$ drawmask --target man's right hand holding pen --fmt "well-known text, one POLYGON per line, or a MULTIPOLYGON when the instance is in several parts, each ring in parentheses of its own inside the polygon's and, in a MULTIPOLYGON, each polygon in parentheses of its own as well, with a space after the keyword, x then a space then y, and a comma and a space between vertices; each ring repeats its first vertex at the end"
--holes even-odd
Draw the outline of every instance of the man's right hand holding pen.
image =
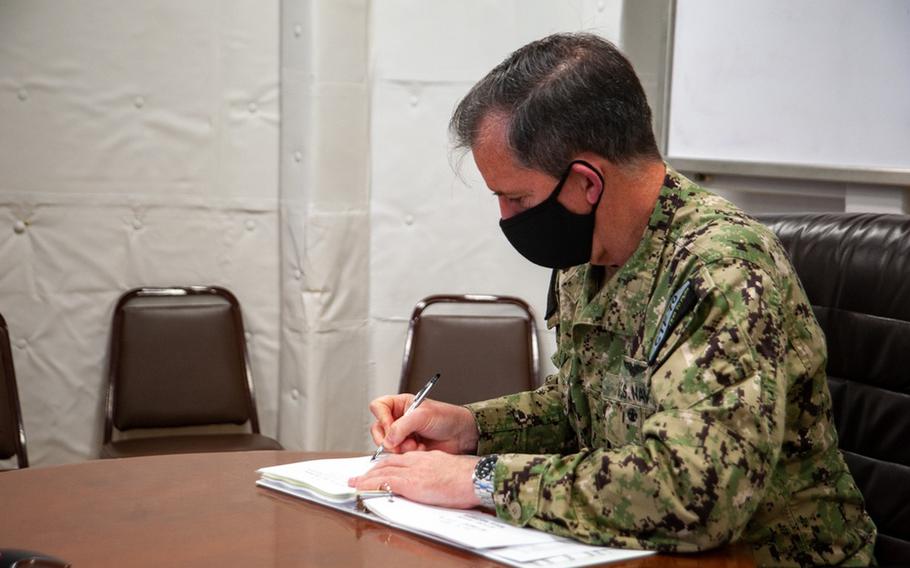
POLYGON ((374 442, 383 446, 390 455, 376 461, 372 469, 361 476, 350 479, 348 483, 360 491, 377 490, 388 490, 418 502, 456 508, 471 508, 482 504, 473 491, 472 474, 479 459, 476 455, 458 455, 476 453, 478 434, 473 414, 464 407, 426 399, 421 405, 405 415, 414 397, 411 393, 381 397, 371 402, 370 410, 377 419, 370 429, 374 442))
POLYGON ((406 411, 415 396, 411 394, 399 394, 380 397, 372 401, 369 408, 376 419, 370 430, 374 443, 383 446, 387 452, 396 454, 417 450, 438 450, 452 454, 475 454, 477 446, 478 434, 473 414, 464 407, 427 399, 405 417, 406 411))

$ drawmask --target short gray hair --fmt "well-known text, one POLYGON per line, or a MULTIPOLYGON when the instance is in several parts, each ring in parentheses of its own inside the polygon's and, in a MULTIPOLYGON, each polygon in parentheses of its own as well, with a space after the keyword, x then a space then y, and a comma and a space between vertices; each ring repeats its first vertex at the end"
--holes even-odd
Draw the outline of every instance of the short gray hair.
POLYGON ((505 114, 508 121, 508 142, 517 159, 525 166, 546 172, 554 177, 560 177, 574 156, 585 151, 597 153, 619 166, 643 158, 661 159, 651 126, 651 111, 641 85, 630 63, 612 43, 595 35, 584 33, 559 33, 533 42, 517 50, 480 80, 459 103, 448 125, 456 148, 472 148, 477 140, 481 120, 493 112, 505 114))

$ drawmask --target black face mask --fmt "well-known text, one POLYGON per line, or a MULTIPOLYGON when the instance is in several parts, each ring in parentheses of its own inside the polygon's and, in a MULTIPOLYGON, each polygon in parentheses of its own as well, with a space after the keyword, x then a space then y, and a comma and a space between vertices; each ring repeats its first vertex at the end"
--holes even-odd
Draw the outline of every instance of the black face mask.
POLYGON ((565 268, 589 262, 591 256, 596 210, 603 193, 603 189, 590 214, 577 214, 568 210, 558 201, 558 197, 571 171, 571 166, 577 162, 585 165, 597 174, 603 187, 604 180, 598 171, 590 164, 581 160, 572 161, 551 194, 541 203, 507 219, 500 219, 500 227, 506 237, 516 250, 533 263, 550 268, 565 268))

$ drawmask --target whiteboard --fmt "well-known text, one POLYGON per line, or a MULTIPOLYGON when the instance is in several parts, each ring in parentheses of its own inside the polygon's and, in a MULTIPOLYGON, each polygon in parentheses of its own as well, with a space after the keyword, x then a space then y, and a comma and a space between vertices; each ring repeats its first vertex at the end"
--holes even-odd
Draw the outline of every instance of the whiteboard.
POLYGON ((805 0, 721 1, 680 0, 676 2, 666 151, 669 161, 708 160, 805 166, 866 171, 899 170, 904 181, 910 173, 910 0, 805 0))

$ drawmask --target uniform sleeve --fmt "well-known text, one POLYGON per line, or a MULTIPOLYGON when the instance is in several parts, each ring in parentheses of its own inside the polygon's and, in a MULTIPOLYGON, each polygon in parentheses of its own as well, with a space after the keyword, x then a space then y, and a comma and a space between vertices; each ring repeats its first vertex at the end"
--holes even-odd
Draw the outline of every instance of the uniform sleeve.
POLYGON ((529 526, 596 544, 683 552, 707 549, 729 541, 741 533, 768 486, 782 444, 786 383, 781 358, 785 356, 786 342, 775 289, 764 272, 740 260, 700 271, 695 280, 700 299, 693 313, 681 323, 687 331, 666 346, 651 377, 651 395, 658 409, 643 422, 639 442, 611 449, 593 449, 567 455, 514 453, 501 455, 495 474, 496 515, 515 524, 529 526))
POLYGON ((479 434, 477 454, 482 455, 503 452, 549 452, 562 454, 577 451, 577 445, 563 406, 563 396, 558 384, 557 374, 547 376, 543 385, 535 390, 466 405, 474 415, 479 434))

